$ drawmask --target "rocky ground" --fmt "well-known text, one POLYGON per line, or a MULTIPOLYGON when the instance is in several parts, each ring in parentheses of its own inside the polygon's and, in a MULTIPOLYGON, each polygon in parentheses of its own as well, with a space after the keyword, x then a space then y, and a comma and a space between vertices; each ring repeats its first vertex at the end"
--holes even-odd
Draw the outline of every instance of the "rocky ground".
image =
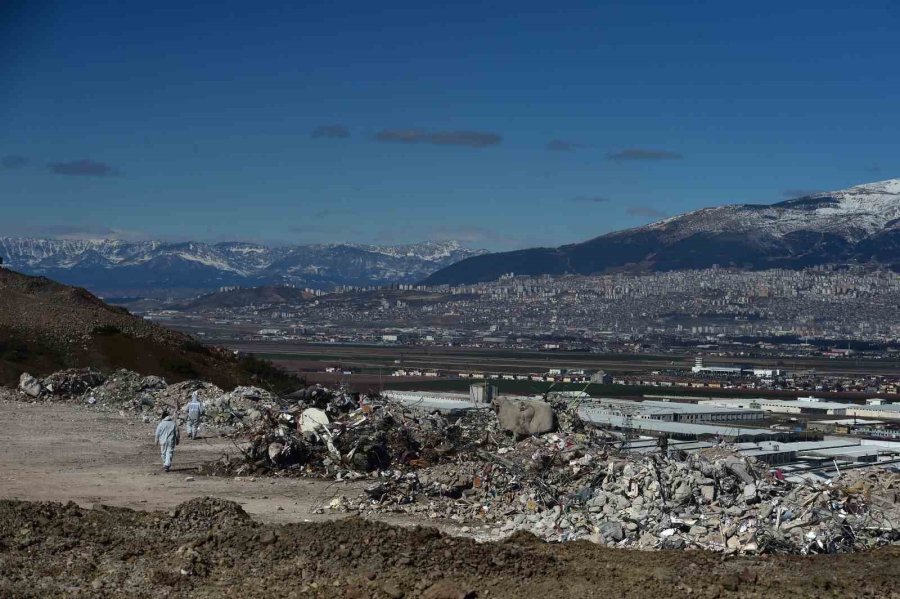
POLYGON ((236 503, 200 497, 167 512, 142 512, 99 506, 89 511, 72 504, 0 501, 0 596, 9 597, 303 597, 420 597, 427 598, 500 597, 772 597, 900 597, 900 549, 893 546, 862 555, 724 559, 708 552, 667 551, 654 553, 611 549, 588 543, 548 544, 522 532, 502 542, 480 544, 470 539, 449 537, 429 528, 401 529, 355 518, 318 524, 264 525, 250 519, 236 503))

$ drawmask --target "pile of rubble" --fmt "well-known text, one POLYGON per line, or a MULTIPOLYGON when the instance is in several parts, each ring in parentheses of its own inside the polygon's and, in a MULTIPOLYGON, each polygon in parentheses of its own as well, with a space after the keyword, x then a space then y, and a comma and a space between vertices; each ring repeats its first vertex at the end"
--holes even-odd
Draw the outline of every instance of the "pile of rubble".
POLYGON ((240 386, 227 393, 222 393, 216 386, 207 384, 205 388, 199 390, 199 395, 205 406, 205 421, 221 426, 243 426, 249 423, 257 422, 262 416, 262 412, 278 408, 279 404, 278 398, 269 392, 260 388, 254 387, 240 386))
MULTIPOLYGON (((61 371, 50 375, 40 382, 40 386, 47 394, 58 396, 73 395, 79 395, 106 382, 106 377, 98 370, 88 368, 86 369, 74 369, 61 371)), ((33 379, 29 385, 33 388, 34 383, 33 379)))
POLYGON ((651 549, 699 548, 730 553, 830 553, 854 551, 900 541, 900 476, 870 470, 863 484, 851 474, 828 483, 792 485, 774 478, 761 464, 731 455, 724 457, 617 454, 613 451, 592 451, 592 447, 559 435, 551 435, 547 441, 531 439, 505 454, 483 454, 479 460, 409 472, 386 472, 366 490, 368 497, 336 500, 328 508, 363 513, 396 511, 449 519, 470 526, 481 539, 497 539, 523 529, 549 541, 589 540, 611 546, 651 549))
POLYGON ((484 443, 490 438, 493 415, 483 411, 469 411, 460 415, 428 413, 379 396, 367 396, 312 387, 283 399, 279 410, 261 410, 258 418, 240 432, 240 439, 247 442, 242 457, 236 460, 228 456, 208 468, 208 472, 221 475, 270 474, 301 476, 313 475, 338 479, 359 478, 396 468, 412 471, 453 459, 468 449, 484 443))
POLYGON ((18 391, 21 398, 36 400, 77 402, 89 406, 142 416, 146 420, 151 420, 164 408, 186 410, 186 405, 195 391, 205 406, 205 425, 216 427, 242 427, 261 418, 262 412, 278 408, 278 398, 264 389, 252 387, 238 387, 228 393, 213 384, 197 380, 187 381, 170 385, 163 379, 157 376, 144 376, 132 371, 120 369, 107 376, 97 370, 86 368, 66 370, 38 379, 26 373, 21 376, 18 391))
POLYGON ((849 470, 837 479, 794 484, 772 474, 764 464, 742 457, 725 445, 692 453, 665 450, 648 454, 626 452, 622 436, 587 426, 578 416, 576 404, 502 398, 487 406, 471 406, 464 410, 442 409, 378 395, 365 396, 315 386, 279 398, 254 387, 240 387, 228 393, 201 380, 168 385, 161 379, 120 370, 105 378, 94 370, 60 372, 41 381, 23 374, 20 392, 30 397, 64 398, 146 414, 163 406, 183 406, 195 391, 205 403, 208 423, 230 429, 243 455, 227 456, 205 468, 206 474, 234 476, 247 475, 312 476, 341 480, 365 478, 370 481, 361 496, 336 498, 320 509, 362 514, 397 512, 453 521, 478 538, 495 540, 523 530, 549 541, 587 540, 610 546, 649 549, 698 548, 728 553, 840 553, 900 542, 900 475, 882 469, 849 470))
POLYGON ((138 413, 151 412, 157 408, 155 394, 165 389, 167 385, 163 379, 154 376, 144 377, 134 372, 123 370, 117 370, 99 384, 80 392, 73 388, 71 393, 59 394, 92 406, 98 406, 138 413))
POLYGON ((376 396, 359 398, 321 390, 285 410, 265 412, 255 425, 245 430, 247 447, 241 459, 224 458, 212 471, 223 475, 264 474, 325 476, 339 480, 365 477, 372 481, 361 496, 335 498, 319 509, 362 514, 397 512, 453 521, 480 539, 498 539, 523 530, 549 541, 588 540, 610 546, 650 549, 700 548, 728 553, 826 553, 849 552, 900 541, 900 477, 869 468, 866 479, 854 478, 854 471, 832 481, 793 485, 771 474, 764 464, 739 456, 725 445, 695 453, 634 454, 621 451, 622 439, 581 423, 573 406, 536 401, 502 401, 493 410, 473 409, 454 415, 438 414, 376 396))

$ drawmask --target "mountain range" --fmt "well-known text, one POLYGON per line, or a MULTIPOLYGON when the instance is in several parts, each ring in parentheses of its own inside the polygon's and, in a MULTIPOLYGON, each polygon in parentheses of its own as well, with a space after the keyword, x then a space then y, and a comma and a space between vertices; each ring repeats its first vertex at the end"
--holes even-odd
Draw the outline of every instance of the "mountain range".
POLYGON ((707 268, 715 265, 748 269, 796 268, 853 263, 870 263, 900 271, 900 178, 815 194, 772 204, 738 204, 706 208, 631 229, 609 233, 581 243, 497 253, 468 249, 453 241, 387 246, 356 244, 328 244, 273 247, 241 242, 222 243, 141 241, 133 242, 113 239, 79 240, 0 237, 0 256, 9 267, 27 274, 43 275, 68 284, 82 286, 105 296, 171 297, 196 295, 227 286, 255 287, 289 285, 327 290, 342 285, 363 286, 421 282, 429 285, 462 284, 494 280, 508 273, 523 275, 599 274, 614 272, 647 272, 707 268))
POLYGON ((169 243, 157 241, 132 242, 114 239, 78 240, 0 237, 0 255, 8 267, 24 273, 45 276, 64 283, 84 287, 106 296, 116 295, 157 296, 197 294, 225 286, 291 285, 327 290, 340 285, 364 286, 415 282, 452 263, 485 252, 465 248, 453 241, 387 246, 352 244, 330 244, 271 247, 256 244, 233 242, 212 244, 197 242, 169 243))
POLYGON ((900 179, 893 179, 831 192, 817 193, 773 204, 739 204, 705 208, 636 228, 606 234, 584 242, 552 248, 537 248, 475 256, 441 269, 423 280, 427 285, 464 284, 494 280, 506 274, 528 275, 597 274, 616 272, 648 272, 707 268, 715 265, 755 270, 774 268, 796 269, 824 265, 870 263, 900 271, 900 179))

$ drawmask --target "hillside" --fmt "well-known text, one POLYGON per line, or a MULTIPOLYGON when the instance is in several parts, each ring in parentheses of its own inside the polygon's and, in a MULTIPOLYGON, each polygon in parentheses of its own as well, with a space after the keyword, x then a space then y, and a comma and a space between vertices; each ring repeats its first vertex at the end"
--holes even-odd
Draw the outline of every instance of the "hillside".
POLYGON ((208 311, 219 309, 242 307, 257 305, 273 306, 278 305, 294 305, 316 296, 309 292, 291 287, 281 286, 262 286, 253 288, 243 288, 207 294, 186 302, 172 305, 173 309, 208 311))
POLYGON ((0 255, 8 266, 24 273, 45 276, 65 283, 84 287, 105 296, 184 297, 205 293, 226 286, 290 285, 328 290, 341 285, 366 286, 399 282, 412 283, 462 259, 485 252, 465 248, 453 241, 390 246, 354 244, 329 244, 271 247, 254 244, 233 242, 210 244, 198 242, 168 243, 156 241, 127 242, 115 239, 79 240, 0 237, 0 255))
POLYGON ((493 280, 507 273, 526 275, 555 274, 598 274, 621 271, 637 272, 700 269, 717 265, 755 270, 774 268, 795 269, 823 265, 837 265, 849 263, 874 263, 900 271, 900 178, 825 193, 815 194, 770 205, 728 205, 698 210, 641 227, 607 234, 585 242, 553 248, 538 248, 472 257, 438 271, 424 280, 427 285, 462 284, 493 280))
POLYGON ((14 385, 22 371, 41 376, 65 368, 90 366, 105 370, 121 368, 162 376, 171 382, 195 378, 208 380, 224 388, 252 382, 276 387, 298 385, 297 381, 281 373, 266 363, 249 358, 237 359, 226 352, 207 348, 190 337, 136 317, 123 309, 110 306, 84 289, 66 286, 44 278, 33 277, 0 268, 0 385, 14 385))

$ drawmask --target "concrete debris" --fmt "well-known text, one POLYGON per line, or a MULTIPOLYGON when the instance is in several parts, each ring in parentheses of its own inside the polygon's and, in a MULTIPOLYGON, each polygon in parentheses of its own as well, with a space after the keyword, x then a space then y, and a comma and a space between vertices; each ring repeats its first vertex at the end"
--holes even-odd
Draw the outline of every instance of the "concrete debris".
POLYGON ((648 454, 622 452, 622 437, 587 425, 577 415, 577 402, 497 399, 492 410, 482 406, 442 414, 432 405, 411 403, 374 394, 367 396, 315 386, 279 398, 259 388, 240 387, 228 393, 200 380, 167 385, 160 379, 120 370, 102 380, 89 371, 65 371, 41 381, 23 374, 19 394, 26 398, 67 398, 145 416, 164 406, 183 408, 194 391, 205 401, 207 420, 229 432, 242 455, 227 457, 203 467, 204 474, 235 476, 310 476, 341 480, 367 479, 364 489, 357 497, 336 497, 317 509, 365 515, 392 512, 445 520, 479 539, 492 541, 523 530, 549 541, 589 540, 603 545, 643 549, 704 549, 730 554, 795 554, 852 552, 900 542, 900 473, 875 466, 845 469, 837 479, 791 483, 752 458, 744 458, 726 444, 694 452, 666 451, 648 454))
POLYGON ((301 413, 300 418, 300 428, 301 432, 315 435, 319 432, 325 432, 330 422, 325 411, 315 408, 308 408, 301 413))
POLYGON ((163 378, 151 375, 143 378, 140 383, 141 390, 148 391, 158 391, 166 389, 168 385, 163 378))
MULTIPOLYGON (((305 394, 314 399, 262 413, 260 420, 240 433, 249 444, 241 461, 227 458, 210 466, 209 473, 235 475, 323 476, 339 480, 366 478, 370 481, 358 497, 338 497, 319 509, 369 515, 391 511, 454 522, 483 540, 502 538, 523 530, 549 541, 589 540, 611 546, 650 549, 700 548, 727 553, 830 553, 854 551, 900 541, 900 505, 898 476, 878 469, 851 471, 831 482, 793 485, 771 475, 764 463, 740 457, 725 446, 688 454, 633 454, 620 452, 621 440, 597 429, 583 427, 565 404, 553 404, 560 431, 525 435, 496 413, 476 408, 451 417, 421 410, 376 395, 359 399, 340 392, 305 394)), ((533 421, 530 411, 524 421, 533 421)))
POLYGON ((881 470, 851 471, 833 482, 792 486, 773 479, 756 463, 747 465, 758 478, 758 483, 745 484, 721 461, 693 455, 684 461, 661 456, 640 456, 591 453, 590 446, 570 437, 560 451, 555 439, 547 444, 557 450, 553 462, 534 471, 534 455, 540 451, 534 438, 501 460, 485 460, 408 472, 381 473, 379 482, 367 489, 367 496, 340 508, 361 513, 392 511, 414 513, 466 523, 480 523, 483 539, 497 539, 522 529, 550 541, 588 539, 605 545, 646 549, 667 548, 700 548, 728 553, 828 553, 847 552, 900 542, 899 476, 881 470), (450 479, 462 482, 448 485, 450 479))
POLYGON ((556 423, 555 414, 549 403, 535 400, 523 400, 507 398, 499 398, 493 401, 501 428, 520 436, 548 433, 555 430, 556 423))
POLYGON ((277 409, 279 400, 266 390, 254 387, 239 387, 227 393, 216 386, 202 381, 193 380, 170 385, 162 378, 157 376, 144 376, 128 370, 120 369, 107 376, 95 369, 72 369, 54 373, 41 380, 24 373, 20 381, 19 392, 26 397, 52 401, 75 401, 95 408, 135 414, 147 420, 153 419, 162 408, 181 409, 182 417, 186 415, 186 406, 195 390, 204 403, 205 409, 204 425, 226 429, 242 428, 246 421, 251 422, 259 418, 261 409, 277 409))
POLYGON ((33 376, 27 373, 23 373, 20 377, 19 385, 18 387, 21 392, 30 397, 35 398, 39 397, 43 393, 43 388, 40 382, 33 376))
POLYGON ((236 475, 275 473, 284 476, 326 476, 338 479, 357 478, 396 467, 407 471, 445 462, 458 454, 461 447, 467 447, 490 431, 479 420, 491 420, 496 431, 496 418, 487 410, 474 410, 460 414, 444 415, 410 407, 398 401, 376 396, 360 398, 357 394, 317 389, 293 394, 282 399, 278 409, 261 409, 258 420, 244 420, 245 428, 237 435, 248 443, 241 461, 226 457, 210 467, 210 473, 236 475))
POLYGON ((195 390, 206 408, 205 421, 214 426, 227 427, 242 427, 247 423, 254 422, 259 419, 261 409, 275 409, 278 405, 277 398, 266 390, 254 387, 238 387, 231 391, 226 393, 214 385, 197 381, 191 381, 170 388, 171 401, 176 402, 181 406, 182 411, 186 414, 186 405, 195 390))
POLYGON ((65 370, 55 373, 44 378, 41 383, 46 393, 57 396, 69 396, 80 395, 89 390, 103 384, 107 378, 98 370, 89 368, 65 370))
MULTIPOLYGON (((617 443, 593 428, 580 432, 563 431, 518 439, 519 434, 505 435, 498 421, 469 423, 463 417, 457 426, 479 430, 482 436, 468 434, 469 444, 450 441, 449 458, 409 462, 392 460, 390 469, 369 473, 373 481, 358 498, 343 498, 325 509, 359 513, 398 512, 448 520, 472 529, 476 537, 491 541, 523 530, 549 541, 590 540, 604 545, 644 549, 704 549, 726 553, 787 553, 798 554, 852 552, 900 541, 900 475, 881 469, 851 470, 833 481, 794 485, 775 478, 763 463, 740 457, 726 447, 679 456, 619 453, 617 443)), ((420 432, 406 423, 406 434, 414 438, 420 432)))

